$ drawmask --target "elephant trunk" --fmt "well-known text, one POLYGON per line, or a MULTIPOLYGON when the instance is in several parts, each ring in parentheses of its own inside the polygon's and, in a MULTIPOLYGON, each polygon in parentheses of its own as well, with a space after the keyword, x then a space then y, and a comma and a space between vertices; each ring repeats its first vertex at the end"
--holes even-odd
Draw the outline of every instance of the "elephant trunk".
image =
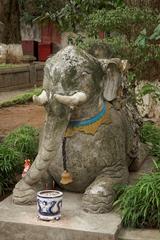
MULTIPOLYGON (((70 106, 75 106, 80 104, 86 101, 87 98, 85 93, 81 92, 78 92, 71 96, 64 96, 57 94, 54 95, 55 99, 59 102, 54 101, 55 112, 51 112, 47 115, 47 119, 44 126, 43 134, 38 154, 30 169, 24 178, 25 183, 29 184, 27 185, 32 185, 39 181, 47 169, 49 165, 51 160, 53 159, 56 154, 57 150, 58 150, 64 136, 65 131, 67 127, 69 119, 69 109, 64 106, 64 107, 60 104, 58 103, 64 103, 62 104, 72 107, 70 106), (61 115, 58 115, 54 114, 58 112, 58 108, 62 110, 61 115)), ((33 98, 36 103, 43 105, 48 102, 47 92, 44 89, 41 94, 38 96, 34 96, 33 98)))
MULTIPOLYGON (((81 92, 78 92, 71 96, 64 96, 57 94, 54 95, 55 99, 59 102, 54 101, 55 112, 50 113, 47 115, 47 119, 44 126, 43 134, 38 154, 30 169, 24 178, 24 180, 28 185, 32 185, 40 180, 41 177, 48 167, 50 163, 50 162, 54 157, 56 154, 57 150, 58 150, 64 136, 65 131, 67 127, 69 119, 69 108, 66 108, 65 105, 70 106, 75 106, 80 104, 86 101, 87 97, 85 93, 81 92), (58 108, 62 110, 61 114, 57 116, 58 115, 54 114, 58 112, 58 108), (58 103, 63 103, 64 107, 60 104, 58 103)), ((45 90, 43 90, 41 94, 37 98, 35 95, 34 100, 39 104, 44 104, 48 101, 47 94, 45 90)))
POLYGON ((19 183, 17 183, 13 192, 13 199, 14 203, 19 204, 24 204, 32 202, 35 200, 36 192, 36 188, 37 184, 45 174, 47 169, 48 169, 51 162, 55 157, 60 147, 62 147, 62 143, 66 129, 68 125, 70 114, 70 109, 66 105, 71 107, 86 101, 86 95, 80 92, 68 97, 68 96, 55 95, 55 98, 52 98, 52 102, 50 103, 51 100, 46 97, 48 96, 44 90, 41 95, 35 98, 38 104, 44 104, 48 102, 47 107, 48 112, 43 131, 41 142, 39 149, 38 154, 33 163, 31 167, 27 173, 19 183), (59 103, 64 103, 63 105, 59 103))
POLYGON ((16 204, 30 204, 35 201, 36 197, 36 193, 38 189, 38 184, 43 176, 45 176, 46 172, 47 168, 48 169, 51 162, 55 158, 56 154, 60 147, 62 147, 62 143, 65 131, 67 127, 69 119, 69 115, 70 113, 69 109, 55 101, 54 106, 54 110, 56 111, 58 108, 60 114, 57 114, 57 115, 53 112, 49 111, 45 123, 42 136, 41 142, 38 153, 31 167, 27 173, 16 185, 13 191, 13 202, 16 204))
POLYGON ((53 159, 62 142, 66 128, 68 123, 68 119, 62 119, 64 120, 58 118, 56 119, 51 115, 49 115, 46 122, 44 127, 42 139, 40 147, 38 154, 31 167, 24 178, 24 180, 27 184, 32 185, 40 180, 43 175, 47 169, 50 163, 53 159))

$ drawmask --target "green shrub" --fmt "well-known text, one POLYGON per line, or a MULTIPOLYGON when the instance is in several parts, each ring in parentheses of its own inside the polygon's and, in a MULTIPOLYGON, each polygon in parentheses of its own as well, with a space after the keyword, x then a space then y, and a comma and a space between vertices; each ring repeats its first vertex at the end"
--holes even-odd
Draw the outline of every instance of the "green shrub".
POLYGON ((17 180, 16 177, 17 175, 22 173, 24 164, 24 160, 28 158, 32 160, 34 159, 37 153, 38 149, 38 130, 30 126, 22 126, 24 127, 17 128, 6 137, 3 142, 0 146, 0 195, 2 195, 12 190, 13 187, 17 180))
POLYGON ((1 144, 0 147, 0 166, 1 172, 8 174, 12 171, 12 169, 16 168, 16 167, 19 162, 22 163, 22 157, 21 153, 17 151, 11 147, 8 146, 4 144, 1 144))
POLYGON ((160 127, 157 127, 153 124, 149 122, 148 123, 144 123, 143 127, 141 129, 141 141, 145 143, 148 143, 151 149, 151 151, 152 155, 156 156, 159 163, 160 161, 160 127))
MULTIPOLYGON (((119 57, 122 59, 127 59, 130 65, 131 75, 135 75, 134 80, 142 80, 146 79, 152 81, 158 79, 160 72, 160 49, 158 41, 159 37, 160 28, 158 22, 159 22, 159 18, 158 14, 150 9, 143 9, 132 7, 133 8, 125 7, 118 7, 107 12, 106 9, 99 10, 89 15, 88 20, 85 27, 87 28, 86 34, 93 38, 97 38, 98 32, 102 31, 106 33, 106 38, 103 42, 108 45, 111 49, 114 57, 119 57)), ((88 43, 93 45, 93 42, 83 39, 84 45, 82 42, 81 46, 87 48, 88 43)), ((93 40, 97 42, 99 40, 93 40)))
POLYGON ((115 205, 121 210, 123 222, 123 225, 127 227, 138 227, 136 228, 149 227, 160 228, 160 128, 149 122, 144 124, 140 133, 141 137, 141 141, 149 145, 151 150, 151 154, 157 157, 157 161, 154 161, 155 165, 155 171, 150 174, 146 174, 140 178, 136 184, 132 186, 115 186, 117 192, 118 188, 118 197, 117 195, 118 200, 116 200, 115 205))
POLYGON ((16 176, 15 173, 16 173, 22 169, 22 166, 24 161, 22 156, 21 153, 10 147, 4 144, 1 144, 0 147, 0 195, 2 195, 6 192, 10 190, 14 184, 16 179, 15 180, 16 176))
MULTIPOLYGON (((54 22, 54 23, 57 22, 59 27, 64 31, 70 32, 74 31, 78 32, 83 31, 88 19, 88 15, 98 10, 99 9, 104 9, 107 11, 111 9, 114 9, 119 6, 124 6, 123 1, 124 0, 86 0, 74 0, 66 1, 62 8, 56 9, 59 11, 56 11, 55 7, 53 8, 54 5, 52 1, 51 6, 53 7, 49 7, 50 3, 46 3, 46 0, 41 0, 41 4, 38 4, 37 10, 41 6, 41 12, 39 16, 34 19, 34 21, 39 21, 50 20, 54 22), (46 12, 45 10, 47 6, 48 10, 46 12)), ((22 17, 26 19, 26 16, 30 21, 29 14, 24 14, 26 15, 22 17)))
POLYGON ((118 7, 118 8, 108 11, 106 11, 106 9, 99 10, 95 12, 89 16, 86 28, 87 28, 87 32, 91 35, 97 35, 98 31, 111 32, 116 32, 122 34, 123 34, 127 37, 128 41, 136 39, 138 34, 145 28, 147 28, 149 34, 153 31, 156 26, 157 22, 157 17, 155 13, 149 9, 143 9, 132 7, 133 8, 125 7, 118 7))
POLYGON ((115 204, 121 210, 122 214, 122 221, 124 226, 129 227, 135 227, 139 228, 144 227, 148 227, 159 228, 160 226, 160 172, 154 172, 156 173, 147 174, 140 178, 140 179, 135 185, 126 187, 124 191, 119 197, 115 204))
POLYGON ((12 147, 17 151, 21 153, 23 157, 23 159, 29 158, 30 159, 34 159, 37 153, 38 149, 38 130, 30 126, 28 126, 26 125, 16 129, 7 136, 6 137, 4 141, 4 144, 8 146, 12 147))

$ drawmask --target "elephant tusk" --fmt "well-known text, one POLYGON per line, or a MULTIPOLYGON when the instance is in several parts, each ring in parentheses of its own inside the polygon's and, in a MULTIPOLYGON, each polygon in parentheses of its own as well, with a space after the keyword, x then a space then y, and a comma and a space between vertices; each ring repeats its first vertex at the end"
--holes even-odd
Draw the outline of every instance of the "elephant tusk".
POLYGON ((78 92, 73 95, 71 96, 66 96, 58 94, 54 94, 55 99, 59 102, 68 106, 72 108, 74 108, 74 106, 76 106, 85 102, 86 102, 87 98, 86 94, 82 92, 78 92))
POLYGON ((39 96, 34 95, 33 98, 33 102, 38 105, 43 105, 47 103, 48 101, 48 99, 47 94, 45 90, 43 90, 39 96))

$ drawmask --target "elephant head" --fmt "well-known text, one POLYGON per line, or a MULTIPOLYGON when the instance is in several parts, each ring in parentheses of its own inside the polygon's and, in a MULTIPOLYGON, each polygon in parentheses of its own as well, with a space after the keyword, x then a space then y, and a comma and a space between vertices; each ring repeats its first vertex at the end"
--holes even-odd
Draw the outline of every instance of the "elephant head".
MULTIPOLYGON (((84 104, 101 100, 103 99, 108 101, 112 101, 117 98, 118 90, 121 86, 122 78, 122 70, 123 64, 120 59, 113 59, 109 60, 105 59, 97 59, 83 51, 73 46, 70 46, 58 52, 54 57, 49 58, 45 65, 44 74, 43 90, 40 96, 36 97, 35 95, 33 98, 34 102, 41 105, 45 105, 47 110, 51 109, 54 113, 54 108, 57 104, 55 100, 60 103, 64 104, 72 110, 77 109, 84 104)), ((55 113, 57 115, 57 107, 55 113)))
POLYGON ((44 106, 47 112, 47 114, 40 146, 38 154, 35 160, 27 174, 16 186, 13 193, 13 198, 14 202, 20 204, 34 202, 36 189, 35 185, 40 179, 49 166, 52 161, 54 156, 58 150, 60 145, 62 145, 62 140, 70 119, 78 119, 87 118, 88 116, 96 114, 102 107, 104 101, 109 101, 111 102, 116 99, 122 80, 122 63, 119 59, 103 60, 99 60, 76 47, 72 46, 69 46, 60 51, 54 56, 48 59, 45 65, 44 72, 43 90, 41 94, 33 97, 34 102, 44 106))

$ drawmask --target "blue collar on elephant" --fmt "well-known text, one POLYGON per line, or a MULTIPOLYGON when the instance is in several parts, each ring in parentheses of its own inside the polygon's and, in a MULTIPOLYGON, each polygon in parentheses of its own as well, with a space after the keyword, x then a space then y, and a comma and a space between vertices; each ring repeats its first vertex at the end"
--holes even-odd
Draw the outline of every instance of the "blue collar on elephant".
POLYGON ((67 128, 65 133, 65 137, 70 137, 74 135, 75 133, 79 132, 83 132, 87 134, 92 134, 93 136, 96 132, 99 126, 100 126, 105 123, 108 123, 108 125, 111 121, 110 115, 110 111, 111 105, 108 103, 104 104, 100 112, 96 114, 96 115, 84 120, 70 120, 70 121, 67 128))

